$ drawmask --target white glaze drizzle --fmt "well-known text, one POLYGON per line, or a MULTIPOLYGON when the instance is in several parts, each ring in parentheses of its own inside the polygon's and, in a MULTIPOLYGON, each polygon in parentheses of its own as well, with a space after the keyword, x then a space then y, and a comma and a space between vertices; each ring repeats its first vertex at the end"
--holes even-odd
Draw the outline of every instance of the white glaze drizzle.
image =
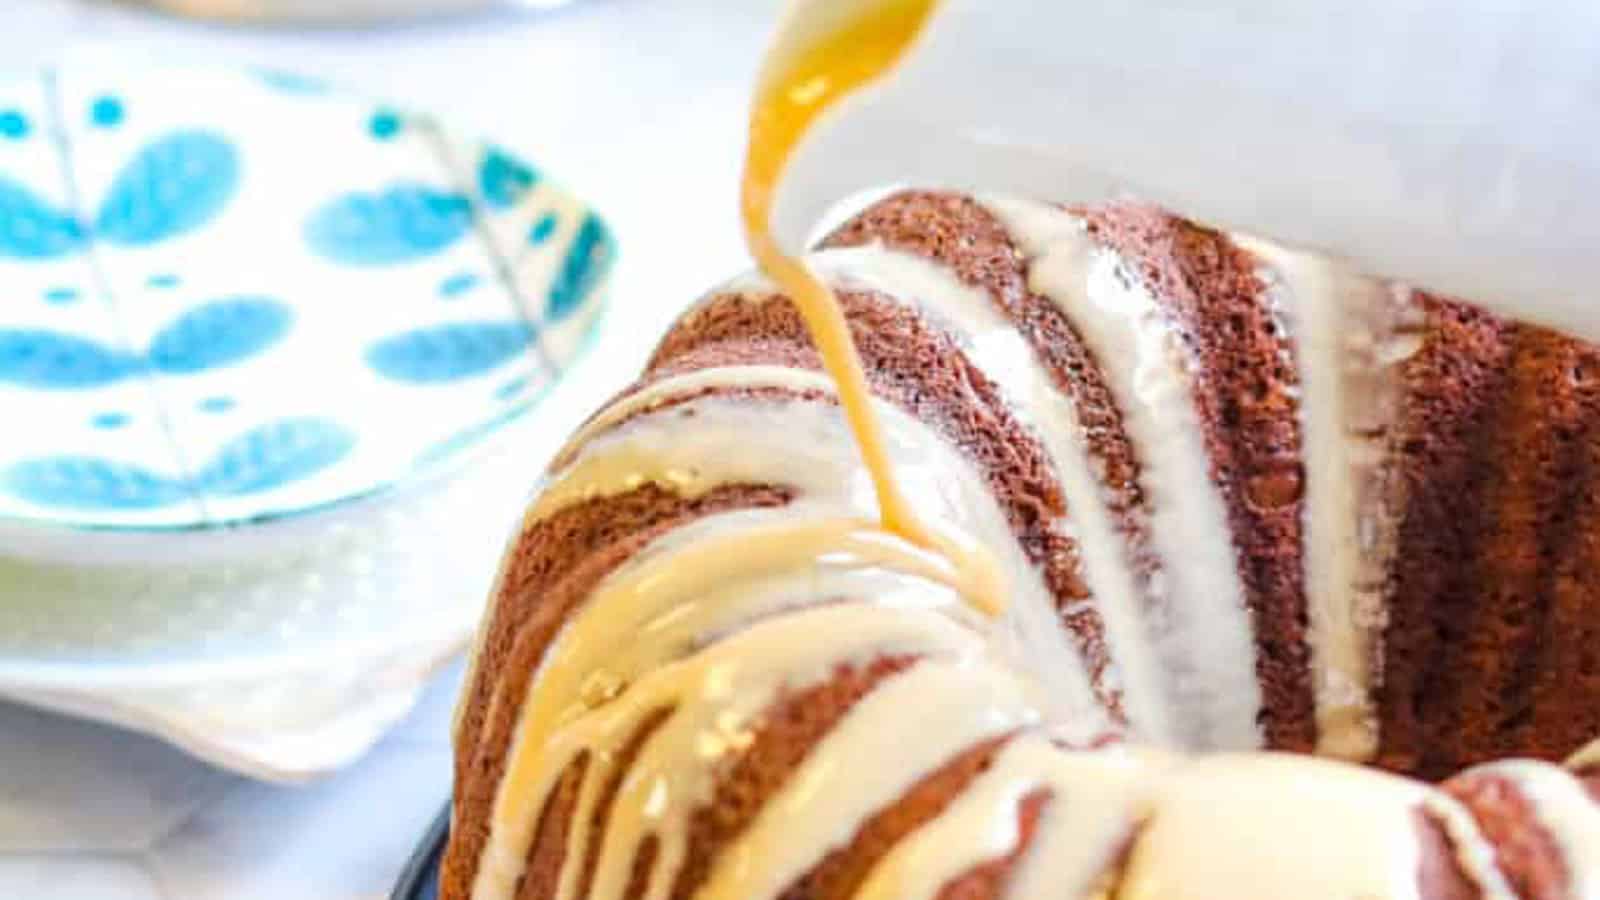
MULTIPOLYGON (((662 841, 649 897, 661 896, 682 860, 690 812, 709 801, 716 761, 747 743, 761 713, 786 689, 799 689, 827 678, 846 665, 864 666, 881 657, 912 655, 957 659, 978 656, 985 649, 981 635, 939 614, 856 603, 819 606, 756 623, 717 642, 693 656, 655 668, 611 700, 588 710, 569 706, 577 697, 553 697, 540 706, 572 708, 565 722, 546 731, 534 728, 527 712, 497 795, 489 841, 479 865, 474 898, 508 898, 524 868, 538 816, 562 771, 585 750, 592 752, 573 820, 585 823, 598 800, 599 787, 619 763, 616 755, 652 713, 671 707, 675 710, 632 763, 614 803, 589 898, 620 897, 634 855, 648 832, 662 841)), ((589 829, 577 828, 571 832, 558 897, 574 897, 589 829)))
MULTIPOLYGON (((832 382, 820 373, 780 366, 761 365, 726 369, 716 368, 696 371, 653 384, 609 404, 574 432, 552 458, 557 466, 567 460, 588 440, 629 417, 650 410, 666 400, 708 388, 741 382, 748 387, 767 386, 795 391, 833 391, 832 382)), ((536 492, 530 501, 518 526, 509 537, 489 594, 491 602, 500 595, 514 549, 528 527, 555 511, 539 502, 542 492, 536 492)), ((494 615, 489 611, 480 621, 468 656, 464 684, 473 685, 477 677, 481 651, 494 615)), ((453 710, 452 733, 455 741, 462 741, 461 728, 470 691, 464 691, 453 710)))
POLYGON ((1171 707, 1183 718, 1184 746, 1210 750, 1252 750, 1263 743, 1257 721, 1262 691, 1256 677, 1253 628, 1223 499, 1212 478, 1190 383, 1191 361, 1158 303, 1112 252, 1094 244, 1080 219, 1061 209, 1010 197, 988 196, 981 199, 1028 255, 1029 288, 1057 304, 1092 350, 1122 411, 1124 425, 1139 450, 1153 546, 1162 563, 1151 611, 1152 637, 1169 676, 1171 707))
POLYGON ((1596 739, 1570 756, 1565 762, 1565 766, 1570 770, 1581 773, 1594 769, 1600 769, 1600 739, 1596 739))
POLYGON ((1035 737, 1013 740, 984 775, 974 781, 940 817, 905 840, 881 861, 857 895, 858 900, 916 900, 934 897, 947 883, 980 865, 1015 852, 1020 841, 1019 808, 1027 797, 1038 792, 1048 795, 1030 846, 1013 873, 1008 896, 1022 900, 1088 896, 1106 877, 1155 798, 1160 773, 1174 761, 1158 755, 1123 752, 1066 753, 1035 737))
POLYGON ((655 381, 614 401, 578 429, 554 457, 558 464, 571 458, 582 445, 627 419, 653 410, 667 402, 702 392, 730 388, 748 390, 772 389, 800 393, 812 392, 832 395, 836 389, 833 383, 823 372, 771 364, 706 367, 655 381))
MULTIPOLYGON (((795 487, 803 497, 826 498, 839 504, 841 513, 876 519, 870 480, 855 454, 842 416, 834 405, 801 398, 748 398, 710 394, 592 433, 570 464, 553 478, 533 510, 535 520, 580 499, 613 494, 649 482, 667 485, 680 495, 695 496, 723 484, 777 484, 795 487)), ((1064 723, 1062 738, 1087 746, 1115 729, 1091 688, 1089 669, 1057 622, 1053 601, 1038 571, 1028 562, 985 480, 966 460, 923 423, 880 401, 878 406, 898 475, 909 496, 915 497, 932 520, 975 537, 1005 569, 1015 595, 993 636, 1008 657, 1052 685, 1053 719, 1064 723)), ((823 376, 766 366, 716 369, 724 387, 790 387, 803 384, 827 394, 829 385, 823 376)), ((662 399, 706 386, 696 372, 657 383, 623 401, 641 410, 653 408, 662 399)))
POLYGON ((888 807, 926 775, 970 747, 1039 722, 1039 705, 1029 697, 1037 689, 992 665, 923 663, 883 684, 856 705, 808 755, 805 763, 765 805, 755 822, 721 854, 709 882, 696 894, 697 900, 736 900, 779 895, 831 851, 848 845, 860 824, 879 810, 888 807), (914 737, 884 723, 907 720, 906 710, 917 710, 914 737))
MULTIPOLYGON (((835 407, 812 399, 703 396, 654 413, 648 410, 674 390, 693 390, 697 380, 686 377, 688 385, 664 383, 629 400, 644 415, 618 415, 590 430, 567 466, 553 477, 530 515, 534 521, 581 499, 609 495, 653 480, 691 496, 726 483, 788 484, 800 490, 802 499, 849 518, 825 520, 807 541, 803 520, 783 519, 783 541, 718 518, 697 557, 684 548, 643 552, 602 584, 556 638, 522 703, 506 776, 497 789, 490 842, 480 860, 476 897, 506 897, 517 881, 532 835, 532 822, 565 765, 586 749, 616 748, 659 704, 616 720, 604 716, 573 740, 566 756, 553 755, 551 734, 575 727, 567 717, 583 713, 584 684, 593 682, 595 649, 637 644, 655 648, 633 660, 610 661, 604 683, 623 685, 639 674, 651 680, 650 661, 675 643, 662 635, 640 638, 648 615, 678 615, 690 589, 710 589, 736 607, 744 601, 740 583, 754 576, 746 567, 813 586, 819 561, 862 559, 868 551, 895 545, 902 568, 914 559, 920 576, 938 581, 938 559, 906 548, 886 534, 865 528, 873 499, 835 407), (746 545, 769 550, 766 555, 739 549, 746 545)), ((1052 605, 980 478, 926 427, 886 406, 882 410, 901 477, 918 498, 982 540, 1012 569, 1017 594, 1013 610, 1048 610, 1052 605)), ((1045 659, 1053 689, 1047 700, 1060 719, 1085 728, 1084 741, 1110 727, 1089 688, 1087 670, 1066 645, 1059 628, 1034 624, 1009 630, 1034 642, 1027 659, 1045 659)), ((723 373, 736 384, 795 383, 792 374, 764 369, 723 373)), ((594 803, 604 754, 594 757, 579 803, 594 803)), ((813 653, 815 637, 785 654, 769 647, 774 674, 781 674, 787 657, 813 653)), ((684 849, 672 840, 662 840, 662 868, 684 849)), ((603 865, 592 896, 608 896, 611 876, 603 865)), ((570 865, 563 875, 563 891, 576 890, 577 873, 570 865)), ((626 833, 606 835, 607 847, 630 847, 626 833)), ((706 715, 691 698, 668 692, 670 700, 706 715)), ((689 734, 652 740, 650 746, 694 738, 689 734)), ((880 611, 910 616, 903 605, 880 611)), ((694 717, 682 712, 665 727, 694 717)), ((697 630, 678 633, 678 645, 697 630)), ((759 620, 749 631, 769 627, 759 620)))
POLYGON ((1303 560, 1319 753, 1351 760, 1371 759, 1378 746, 1378 727, 1373 698, 1374 675, 1386 610, 1386 577, 1395 547, 1393 511, 1385 507, 1388 430, 1398 414, 1399 384, 1395 366, 1421 347, 1416 334, 1394 333, 1404 313, 1394 289, 1384 282, 1362 276, 1326 259, 1235 234, 1232 239, 1267 264, 1260 276, 1272 291, 1294 344, 1300 375, 1301 441, 1305 481, 1303 560))
POLYGON ((1511 783, 1527 803, 1534 817, 1560 853, 1568 879, 1568 896, 1575 898, 1600 898, 1600 802, 1590 795, 1583 783, 1569 771, 1551 764, 1528 760, 1510 760, 1492 763, 1469 770, 1468 775, 1481 774, 1504 779, 1511 783))
POLYGON ((1418 783, 1353 767, 1272 754, 1210 756, 1188 763, 1162 786, 1158 804, 1136 842, 1116 893, 1118 900, 1209 900, 1224 896, 1241 899, 1307 896, 1310 888, 1319 896, 1353 898, 1416 898, 1420 897, 1421 846, 1417 836, 1415 815, 1430 789, 1418 783))
MULTIPOLYGON (((1039 439, 1065 496, 1068 517, 1053 524, 1077 543, 1085 581, 1104 626, 1110 663, 1104 677, 1114 682, 1134 736, 1149 743, 1168 744, 1176 741, 1159 661, 1154 658, 1143 615, 1149 601, 1132 568, 1125 539, 1113 522, 1101 478, 1091 460, 1077 412, 1070 398, 1060 391, 1025 339, 985 292, 962 283, 948 268, 922 257, 878 245, 821 250, 806 258, 834 289, 864 289, 918 309, 958 341, 969 358, 998 386, 1012 414, 1039 439)), ((731 291, 756 296, 772 293, 776 288, 756 271, 732 280, 700 302, 702 306, 731 291)))

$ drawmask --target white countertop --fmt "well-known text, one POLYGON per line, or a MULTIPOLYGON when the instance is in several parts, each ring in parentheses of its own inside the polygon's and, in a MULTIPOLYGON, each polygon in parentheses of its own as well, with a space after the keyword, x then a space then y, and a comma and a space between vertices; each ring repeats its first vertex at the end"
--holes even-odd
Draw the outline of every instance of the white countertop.
MULTIPOLYGON (((701 291, 746 265, 734 218, 743 108, 761 43, 778 0, 593 0, 544 16, 502 16, 371 29, 242 29, 179 22, 94 0, 11 0, 0 13, 0 57, 7 66, 28 66, 81 50, 262 65, 320 75, 359 90, 439 112, 515 147, 599 209, 614 225, 622 249, 603 341, 541 410, 553 429, 563 433, 601 396, 628 379, 671 316, 701 291)), ((259 785, 219 772, 149 739, 0 703, 0 896, 44 900, 342 899, 387 897, 396 874, 448 793, 448 721, 460 669, 457 665, 432 686, 412 716, 358 766, 315 785, 294 788, 259 785)))

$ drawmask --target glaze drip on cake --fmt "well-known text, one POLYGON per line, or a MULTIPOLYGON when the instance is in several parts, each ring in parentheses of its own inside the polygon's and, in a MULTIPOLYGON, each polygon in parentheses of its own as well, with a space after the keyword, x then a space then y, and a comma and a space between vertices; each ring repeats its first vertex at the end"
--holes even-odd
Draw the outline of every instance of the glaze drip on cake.
POLYGON ((1600 770, 1600 739, 1597 739, 1575 753, 1567 761, 1566 766, 1575 772, 1586 773, 1600 770))
POLYGON ((1386 508, 1384 470, 1391 427, 1397 420, 1401 391, 1400 365, 1418 350, 1420 317, 1405 288, 1355 273, 1313 255, 1239 237, 1238 243, 1265 263, 1259 274, 1283 315, 1284 327, 1295 335, 1301 375, 1301 417, 1306 456, 1305 580, 1308 628, 1318 724, 1317 752, 1353 760, 1370 759, 1377 749, 1377 724, 1372 695, 1383 623, 1385 581, 1394 550, 1393 517, 1386 508))
POLYGON ((763 68, 752 109, 741 201, 746 242, 757 264, 786 290, 819 353, 824 368, 837 385, 839 401, 875 489, 882 528, 946 557, 951 563, 963 596, 977 607, 993 614, 1003 609, 1007 587, 988 552, 961 533, 942 533, 926 520, 900 488, 843 310, 832 293, 805 261, 785 252, 770 231, 774 191, 793 152, 816 120, 846 96, 885 74, 916 40, 935 6, 935 0, 880 0, 848 10, 831 29, 809 42, 796 44, 792 52, 773 51, 763 68))

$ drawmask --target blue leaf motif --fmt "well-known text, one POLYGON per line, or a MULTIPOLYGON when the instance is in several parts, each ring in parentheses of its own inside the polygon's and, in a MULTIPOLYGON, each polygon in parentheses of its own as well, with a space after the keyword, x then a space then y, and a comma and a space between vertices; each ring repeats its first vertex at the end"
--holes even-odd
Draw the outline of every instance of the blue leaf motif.
POLYGON ((157 371, 178 375, 196 373, 236 363, 265 349, 281 339, 289 330, 293 316, 289 307, 280 301, 265 297, 242 296, 211 301, 184 313, 157 333, 151 343, 148 354, 150 363, 157 371))
POLYGON ((167 506, 185 499, 187 493, 181 482, 135 465, 93 457, 68 456, 23 461, 8 468, 0 477, 0 484, 17 497, 40 506, 62 509, 87 510, 141 510, 167 506))
POLYGON ((379 193, 349 193, 317 209, 305 226, 305 237, 315 252, 336 262, 353 265, 380 265, 400 263, 423 258, 447 248, 468 232, 472 224, 470 203, 464 195, 417 184, 396 184, 379 193))
POLYGON ((614 246, 606 228, 599 218, 588 213, 579 227, 560 269, 549 287, 546 307, 549 320, 558 321, 573 313, 593 291, 606 274, 614 255, 614 246))
POLYGON ((116 382, 137 370, 140 363, 131 354, 73 335, 44 330, 0 330, 0 383, 9 383, 29 388, 63 390, 92 388, 116 382))
POLYGON ((351 432, 335 423, 316 418, 295 418, 269 423, 246 432, 223 446, 216 456, 198 475, 197 486, 203 493, 225 496, 239 496, 263 492, 309 477, 344 458, 355 444, 355 437, 351 432))
POLYGON ((56 258, 75 251, 84 243, 83 227, 70 213, 55 209, 24 186, 0 176, 0 258, 9 257, 30 260, 44 260, 56 258))
POLYGON ((220 212, 235 193, 239 183, 239 160, 233 145, 224 139, 206 131, 179 131, 156 140, 141 149, 116 177, 101 205, 96 225, 97 236, 107 241, 128 246, 144 246, 178 236, 208 222, 220 212))
POLYGON ((510 208, 538 182, 537 173, 524 162, 498 148, 490 147, 486 151, 479 167, 479 190, 486 204, 495 209, 510 208))
POLYGON ((454 323, 400 333, 378 342, 367 352, 367 361, 379 374, 394 380, 416 384, 429 384, 447 382, 488 372, 512 360, 528 347, 532 339, 531 330, 522 322, 490 322, 454 323))

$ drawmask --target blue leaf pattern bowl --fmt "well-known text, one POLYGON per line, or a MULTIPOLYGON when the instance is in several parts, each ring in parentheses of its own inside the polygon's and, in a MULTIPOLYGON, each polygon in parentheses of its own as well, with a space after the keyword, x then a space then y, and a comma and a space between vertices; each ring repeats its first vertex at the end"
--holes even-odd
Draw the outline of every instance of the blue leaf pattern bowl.
POLYGON ((524 414, 588 341, 616 249, 603 221, 513 152, 484 141, 462 138, 433 119, 339 93, 309 78, 247 71, 75 63, 0 80, 0 113, 13 125, 0 136, 0 416, 10 423, 0 449, 0 525, 105 530, 167 531, 232 525, 322 511, 460 462, 507 422, 524 414))

